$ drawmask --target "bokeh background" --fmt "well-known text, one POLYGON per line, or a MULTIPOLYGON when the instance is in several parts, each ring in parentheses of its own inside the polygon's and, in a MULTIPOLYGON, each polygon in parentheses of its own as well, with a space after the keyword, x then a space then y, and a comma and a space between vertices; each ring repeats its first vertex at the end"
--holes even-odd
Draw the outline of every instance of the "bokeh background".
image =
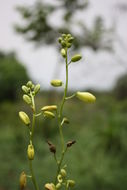
MULTIPOLYGON (((50 86, 50 80, 54 78, 61 78, 64 82, 65 70, 63 60, 59 52, 60 48, 57 39, 62 33, 71 33, 75 38, 74 44, 72 48, 72 54, 81 52, 83 57, 82 61, 71 65, 69 69, 69 93, 78 91, 76 90, 93 92, 97 98, 96 103, 91 105, 84 104, 75 99, 66 103, 64 112, 70 119, 70 126, 65 126, 64 131, 66 141, 74 139, 78 142, 71 148, 65 159, 68 166, 68 176, 76 181, 76 185, 75 189, 100 190, 127 190, 127 86, 127 22, 127 4, 126 0, 61 0, 39 0, 23 1, 13 0, 3 0, 0 5, 0 110, 0 190, 4 190, 19 189, 19 176, 22 171, 29 173, 26 152, 26 148, 28 144, 28 132, 25 126, 23 126, 18 117, 18 111, 23 110, 30 114, 30 110, 25 104, 22 99, 22 95, 21 86, 30 80, 41 84, 41 92, 36 99, 38 110, 46 104, 59 103, 62 95, 62 89, 57 91, 50 86)), ((46 143, 47 138, 55 144, 59 145, 59 135, 55 120, 44 120, 40 117, 36 124, 36 133, 35 137, 36 157, 34 164, 39 185, 43 190, 44 183, 52 181, 55 175, 56 166, 51 154, 46 143)), ((31 183, 28 179, 28 190, 33 188, 31 183)))

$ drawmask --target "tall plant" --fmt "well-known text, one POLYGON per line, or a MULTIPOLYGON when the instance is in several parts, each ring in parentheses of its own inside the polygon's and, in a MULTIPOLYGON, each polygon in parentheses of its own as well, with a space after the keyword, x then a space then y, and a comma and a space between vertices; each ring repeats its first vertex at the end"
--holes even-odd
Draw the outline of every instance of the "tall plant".
POLYGON ((79 54, 72 56, 69 61, 69 49, 71 48, 74 39, 71 34, 62 34, 62 35, 58 40, 60 44, 61 48, 61 55, 63 56, 65 63, 66 73, 66 77, 65 84, 60 80, 59 79, 55 79, 51 81, 51 85, 54 87, 63 87, 64 90, 63 97, 60 104, 58 105, 47 105, 41 108, 39 112, 40 113, 38 113, 35 102, 35 98, 38 93, 40 90, 40 86, 39 84, 35 85, 30 81, 27 82, 27 84, 22 86, 22 89, 24 93, 23 98, 24 101, 31 107, 32 115, 32 122, 30 119, 28 115, 23 111, 19 111, 19 116, 23 123, 28 127, 29 131, 29 143, 27 151, 27 154, 29 162, 29 166, 30 174, 28 175, 24 172, 21 173, 20 178, 20 186, 21 190, 25 188, 27 181, 27 177, 30 177, 33 183, 34 188, 35 190, 39 190, 40 189, 33 169, 33 162, 35 154, 34 144, 33 139, 34 139, 35 127, 35 122, 38 117, 42 115, 47 118, 51 119, 56 118, 57 120, 58 127, 60 140, 61 142, 61 150, 60 155, 59 157, 56 151, 56 147, 52 142, 48 141, 49 148, 54 157, 57 167, 56 172, 56 176, 53 182, 47 183, 45 185, 45 189, 48 190, 57 190, 63 188, 66 190, 68 190, 75 186, 75 181, 68 178, 66 169, 66 165, 63 164, 65 154, 67 154, 68 150, 76 141, 74 140, 70 141, 66 143, 64 138, 63 131, 63 127, 65 124, 69 124, 69 119, 63 113, 64 106, 67 101, 75 97, 76 97, 82 101, 88 103, 94 103, 96 99, 95 96, 88 92, 77 92, 73 94, 70 96, 68 96, 68 71, 70 64, 72 64, 77 61, 81 60, 82 56, 79 54))

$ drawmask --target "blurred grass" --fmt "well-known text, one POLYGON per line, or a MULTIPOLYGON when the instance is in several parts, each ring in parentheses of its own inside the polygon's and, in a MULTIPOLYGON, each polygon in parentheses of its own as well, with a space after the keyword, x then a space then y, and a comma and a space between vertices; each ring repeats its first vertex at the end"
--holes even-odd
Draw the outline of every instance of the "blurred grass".
MULTIPOLYGON (((84 190, 84 189, 91 190, 127 190, 127 160, 126 162, 127 154, 127 98, 123 101, 118 101, 110 94, 102 94, 96 93, 97 101, 95 104, 87 105, 75 99, 67 102, 65 106, 65 114, 70 120, 70 126, 64 126, 64 132, 66 141, 75 139, 77 142, 73 147, 69 149, 68 153, 65 158, 68 166, 68 175, 77 182, 75 189, 84 190)), ((10 190, 18 189, 18 184, 20 172, 24 170, 25 172, 29 173, 27 162, 26 151, 28 143, 27 134, 28 136, 28 131, 26 127, 22 125, 18 117, 18 111, 23 110, 30 114, 29 108, 21 101, 16 102, 2 102, 0 105, 0 169, 0 190, 10 190)), ((59 142, 58 129, 55 120, 44 120, 40 117, 37 121, 35 139, 36 157, 34 161, 34 167, 41 188, 43 189, 44 183, 49 182, 54 179, 56 167, 52 154, 49 151, 45 140, 49 139, 58 146, 59 142)), ((51 104, 57 101, 51 92, 37 98, 37 105, 46 105, 49 101, 51 104)), ((30 181, 28 178, 29 189, 33 189, 30 181)))

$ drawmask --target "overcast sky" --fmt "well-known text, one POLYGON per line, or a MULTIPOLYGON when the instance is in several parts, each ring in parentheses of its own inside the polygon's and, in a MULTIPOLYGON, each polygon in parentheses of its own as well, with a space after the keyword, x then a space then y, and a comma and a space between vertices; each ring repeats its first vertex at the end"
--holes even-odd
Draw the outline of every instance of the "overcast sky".
MULTIPOLYGON (((84 13, 84 18, 86 23, 91 24, 96 14, 97 15, 102 15, 104 19, 107 26, 112 26, 113 23, 116 27, 115 39, 115 54, 113 55, 110 53, 101 52, 95 53, 88 49, 83 49, 82 52, 83 59, 81 63, 74 64, 70 66, 70 71, 69 84, 71 88, 79 88, 77 89, 88 87, 105 90, 110 88, 114 85, 117 78, 123 73, 127 71, 126 67, 127 53, 127 17, 126 4, 126 0, 90 0, 91 5, 87 12, 84 13), (124 3, 125 7, 120 7, 124 9, 124 13, 120 11, 117 6, 118 2, 120 4, 124 3)), ((42 84, 42 87, 45 86, 48 88, 50 87, 49 83, 54 76, 54 69, 58 64, 59 71, 55 77, 60 78, 64 80, 64 70, 63 65, 58 63, 58 60, 56 50, 52 47, 35 48, 34 44, 26 42, 23 37, 15 33, 13 28, 13 24, 22 21, 19 15, 14 8, 18 5, 29 5, 33 4, 35 0, 28 1, 24 0, 5 0, 1 1, 0 8, 0 49, 7 51, 14 50, 17 54, 20 60, 24 63, 33 79, 42 84)), ((47 0, 50 2, 51 0, 47 0)), ((55 20, 56 23, 56 17, 55 20)))

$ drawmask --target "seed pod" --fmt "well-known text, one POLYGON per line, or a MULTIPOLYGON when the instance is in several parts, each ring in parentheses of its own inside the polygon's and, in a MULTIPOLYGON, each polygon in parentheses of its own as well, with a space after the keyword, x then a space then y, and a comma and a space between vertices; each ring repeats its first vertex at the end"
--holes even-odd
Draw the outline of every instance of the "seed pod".
POLYGON ((25 94, 29 93, 29 88, 24 85, 22 87, 23 92, 27 93, 25 94))
POLYGON ((57 87, 63 86, 61 85, 63 84, 61 80, 57 79, 55 79, 50 82, 52 86, 57 87))
POLYGON ((27 95, 23 95, 23 99, 27 104, 31 104, 31 98, 27 95))
POLYGON ((45 106, 41 108, 41 111, 56 111, 57 110, 57 106, 55 105, 51 105, 49 106, 45 106))
POLYGON ((32 144, 28 145, 27 153, 29 160, 33 160, 34 158, 34 148, 32 144))
POLYGON ((55 190, 55 185, 52 183, 48 183, 46 184, 45 185, 45 189, 48 190, 55 190))
POLYGON ((29 126, 30 124, 30 120, 28 116, 25 112, 21 111, 19 113, 20 120, 21 119, 25 125, 29 126))
POLYGON ((76 141, 74 140, 72 141, 68 141, 67 146, 67 147, 71 147, 72 145, 76 143, 76 141))
POLYGON ((22 190, 26 187, 27 179, 25 172, 22 172, 20 175, 19 181, 20 189, 22 190))
POLYGON ((77 98, 85 102, 90 103, 94 103, 96 101, 96 97, 92 94, 88 92, 77 92, 76 95, 77 98))
POLYGON ((65 58, 66 57, 66 53, 65 49, 62 48, 61 51, 61 55, 65 58))
POLYGON ((63 176, 61 177, 66 177, 67 173, 66 173, 65 169, 61 169, 60 174, 63 176))
POLYGON ((31 88, 33 84, 32 81, 28 81, 27 83, 27 87, 31 88))
POLYGON ((48 143, 50 152, 54 153, 55 155, 56 151, 56 147, 52 142, 48 141, 46 142, 48 143))
POLYGON ((73 180, 67 180, 68 186, 70 187, 74 187, 75 185, 75 181, 73 180))
POLYGON ((59 183, 56 185, 56 189, 60 189, 61 187, 61 183, 59 183))
POLYGON ((49 111, 44 111, 43 115, 46 117, 50 118, 54 118, 55 117, 54 113, 53 113, 49 111))
POLYGON ((37 84, 34 89, 35 95, 40 91, 40 84, 37 84))
POLYGON ((80 60, 82 57, 80 54, 75 54, 77 55, 74 55, 71 59, 72 62, 76 62, 80 60))

